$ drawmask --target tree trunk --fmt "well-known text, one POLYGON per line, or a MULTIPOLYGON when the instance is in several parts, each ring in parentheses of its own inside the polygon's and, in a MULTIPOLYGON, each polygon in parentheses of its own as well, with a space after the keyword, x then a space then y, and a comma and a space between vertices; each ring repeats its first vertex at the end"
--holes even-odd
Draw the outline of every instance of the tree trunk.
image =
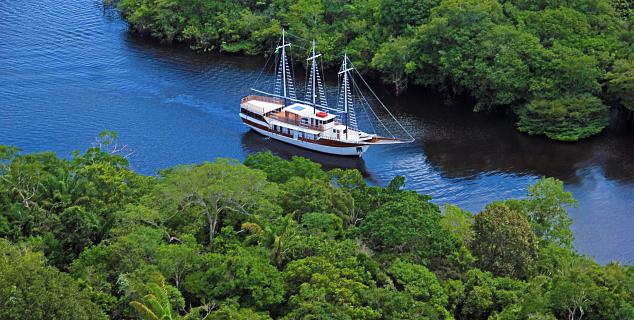
POLYGON ((208 222, 208 237, 210 247, 213 241, 214 233, 214 226, 213 219, 210 212, 208 211, 207 210, 206 214, 208 222))
POLYGON ((405 90, 406 86, 406 84, 402 77, 398 76, 394 76, 393 78, 393 82, 395 87, 395 95, 398 96, 405 90))
POLYGON ((211 246, 215 237, 215 231, 217 227, 220 213, 217 209, 214 214, 209 213, 207 214, 209 231, 209 245, 211 246))

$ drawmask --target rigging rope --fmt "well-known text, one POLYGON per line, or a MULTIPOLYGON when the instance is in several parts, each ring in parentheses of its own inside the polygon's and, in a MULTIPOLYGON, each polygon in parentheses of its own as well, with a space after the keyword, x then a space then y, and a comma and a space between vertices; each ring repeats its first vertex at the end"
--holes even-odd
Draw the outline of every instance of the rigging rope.
POLYGON ((275 54, 270 54, 272 55, 269 55, 266 61, 264 66, 256 78, 251 87, 254 88, 257 84, 262 75, 267 68, 268 65, 271 59, 274 55, 275 54))
MULTIPOLYGON (((365 85, 370 91, 374 96, 375 98, 387 112, 392 118, 399 126, 408 136, 410 140, 406 141, 408 142, 412 142, 415 140, 414 138, 403 126, 394 116, 378 97, 376 94, 361 75, 355 67, 355 70, 365 85)), ((352 65, 352 62, 349 63, 352 65)))
MULTIPOLYGON (((383 126, 383 127, 391 137, 392 138, 396 138, 396 137, 381 120, 375 112, 371 107, 370 103, 367 100, 361 93, 360 95, 368 106, 368 107, 372 112, 375 117, 378 121, 381 126, 383 126)), ((356 82, 353 77, 352 79, 353 85, 360 93, 361 91, 356 82)))

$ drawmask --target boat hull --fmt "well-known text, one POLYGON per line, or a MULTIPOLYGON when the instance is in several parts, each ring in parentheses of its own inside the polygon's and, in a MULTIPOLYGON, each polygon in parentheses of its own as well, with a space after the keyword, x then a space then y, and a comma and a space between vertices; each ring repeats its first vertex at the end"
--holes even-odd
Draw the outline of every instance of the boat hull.
POLYGON ((294 138, 279 134, 270 130, 267 125, 258 123, 259 121, 250 118, 242 114, 241 115, 243 123, 255 131, 263 135, 282 142, 310 150, 333 155, 344 156, 353 156, 360 157, 371 146, 367 145, 336 146, 327 145, 294 138))

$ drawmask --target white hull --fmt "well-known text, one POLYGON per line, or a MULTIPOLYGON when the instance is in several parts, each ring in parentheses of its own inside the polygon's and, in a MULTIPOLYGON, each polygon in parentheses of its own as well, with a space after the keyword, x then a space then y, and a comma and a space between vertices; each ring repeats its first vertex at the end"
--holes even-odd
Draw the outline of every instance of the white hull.
MULTIPOLYGON (((285 136, 253 126, 247 123, 244 123, 249 127, 259 133, 270 138, 296 146, 315 151, 333 155, 346 156, 356 156, 360 157, 370 146, 369 145, 345 147, 328 146, 309 142, 295 139, 285 136)), ((259 123, 260 121, 247 117, 244 117, 251 121, 259 123)))

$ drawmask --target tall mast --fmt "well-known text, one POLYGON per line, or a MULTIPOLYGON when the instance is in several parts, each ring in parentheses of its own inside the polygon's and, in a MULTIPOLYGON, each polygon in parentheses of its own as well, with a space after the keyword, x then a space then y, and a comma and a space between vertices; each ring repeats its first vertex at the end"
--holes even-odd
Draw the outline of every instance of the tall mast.
POLYGON ((314 58, 315 56, 315 40, 313 40, 312 43, 312 57, 313 55, 311 71, 312 83, 312 100, 314 112, 315 112, 315 107, 314 107, 316 100, 316 93, 315 86, 316 88, 315 77, 316 59, 314 58))
POLYGON ((347 62, 348 60, 347 55, 347 51, 344 55, 344 58, 342 66, 342 71, 339 72, 339 74, 343 74, 342 92, 343 96, 344 112, 346 116, 346 140, 348 137, 348 129, 350 121, 350 110, 351 106, 349 106, 348 98, 349 92, 350 94, 349 81, 348 74, 350 70, 353 70, 353 68, 348 68, 347 62))
MULTIPOLYGON (((314 114, 315 112, 315 107, 317 99, 317 89, 318 82, 317 69, 317 65, 316 60, 322 54, 316 54, 315 47, 315 40, 312 41, 312 56, 306 59, 311 61, 311 73, 309 81, 310 85, 311 98, 314 114)), ((319 89, 322 90, 321 86, 319 89)))
POLYGON ((295 98, 295 92, 293 84, 293 78, 289 66, 287 59, 286 48, 291 46, 291 43, 286 43, 285 35, 285 31, 283 28, 282 33, 282 44, 276 47, 276 54, 281 48, 281 53, 280 58, 279 67, 276 72, 279 78, 276 78, 276 84, 274 89, 275 93, 280 95, 286 98, 295 98), (280 85, 282 92, 279 92, 279 87, 277 87, 278 79, 282 81, 280 85))
POLYGON ((287 97, 286 80, 286 63, 285 44, 285 31, 283 28, 282 33, 282 47, 281 45, 282 52, 282 56, 283 72, 283 96, 287 97))
POLYGON ((344 55, 343 67, 344 71, 344 83, 346 90, 346 95, 344 99, 344 110, 346 114, 346 130, 345 128, 346 136, 346 140, 348 140, 348 135, 349 117, 348 104, 347 93, 347 89, 349 84, 348 82, 347 61, 347 52, 345 52, 344 55))

